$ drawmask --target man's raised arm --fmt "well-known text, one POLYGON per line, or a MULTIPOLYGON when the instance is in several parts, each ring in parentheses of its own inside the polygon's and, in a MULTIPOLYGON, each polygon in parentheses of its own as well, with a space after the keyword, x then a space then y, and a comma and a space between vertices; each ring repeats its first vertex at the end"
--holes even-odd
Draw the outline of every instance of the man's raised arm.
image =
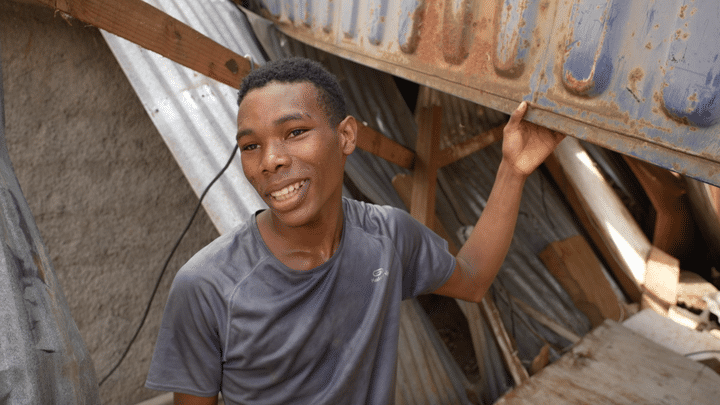
POLYGON ((523 187, 526 179, 547 157, 565 137, 561 134, 522 120, 529 106, 523 101, 512 114, 503 132, 502 158, 495 181, 486 205, 470 236, 457 255, 457 265, 449 280, 433 293, 475 302, 479 302, 489 288, 505 258, 511 242, 518 214, 523 187))

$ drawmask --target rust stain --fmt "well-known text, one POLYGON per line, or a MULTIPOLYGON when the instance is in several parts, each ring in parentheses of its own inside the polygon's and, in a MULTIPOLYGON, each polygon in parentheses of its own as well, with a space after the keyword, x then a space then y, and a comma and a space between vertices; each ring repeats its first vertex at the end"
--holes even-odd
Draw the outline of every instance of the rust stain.
POLYGON ((564 80, 564 84, 567 89, 579 95, 586 95, 594 86, 594 80, 592 80, 595 70, 594 65, 588 79, 577 79, 568 71, 565 72, 564 80))
POLYGON ((651 42, 648 42, 645 46, 646 49, 651 50, 653 49, 651 42))
POLYGON ((685 17, 685 12, 688 6, 689 5, 683 5, 680 10, 679 17, 679 18, 684 19, 685 17))

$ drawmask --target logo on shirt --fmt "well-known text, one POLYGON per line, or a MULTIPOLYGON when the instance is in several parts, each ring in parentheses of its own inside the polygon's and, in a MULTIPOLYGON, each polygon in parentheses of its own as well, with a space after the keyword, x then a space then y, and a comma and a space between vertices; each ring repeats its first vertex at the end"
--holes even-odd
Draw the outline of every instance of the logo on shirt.
POLYGON ((389 275, 389 272, 383 269, 383 268, 379 268, 373 271, 371 281, 374 283, 378 282, 385 278, 389 275))

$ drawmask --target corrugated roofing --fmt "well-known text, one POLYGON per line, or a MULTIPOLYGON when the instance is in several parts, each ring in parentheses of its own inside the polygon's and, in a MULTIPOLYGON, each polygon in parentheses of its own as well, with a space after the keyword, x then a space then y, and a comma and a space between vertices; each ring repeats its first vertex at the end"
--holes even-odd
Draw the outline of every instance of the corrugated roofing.
MULTIPOLYGON (((237 102, 237 90, 193 71, 110 33, 101 31, 148 113, 196 194, 200 195, 228 160, 235 145, 237 102)), ((238 54, 251 57, 256 63, 265 60, 262 52, 255 42, 243 14, 230 1, 210 0, 201 2, 161 0, 147 2, 190 26, 238 54)), ((243 175, 239 157, 237 157, 225 173, 210 190, 202 203, 217 229, 223 233, 240 224, 243 218, 261 208, 265 205, 243 175)))
POLYGON ((523 99, 533 103, 540 109, 526 118, 539 124, 720 186, 720 105, 717 101, 720 94, 720 26, 718 2, 662 2, 589 0, 559 1, 499 0, 495 1, 463 0, 424 1, 420 0, 256 0, 254 11, 271 18, 285 33, 328 52, 508 113, 523 99))

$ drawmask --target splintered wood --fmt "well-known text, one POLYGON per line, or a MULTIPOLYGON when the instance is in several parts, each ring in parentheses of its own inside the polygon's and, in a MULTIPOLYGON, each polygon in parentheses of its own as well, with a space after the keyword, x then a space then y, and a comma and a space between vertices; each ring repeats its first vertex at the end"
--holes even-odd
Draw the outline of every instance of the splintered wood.
POLYGON ((720 376, 707 367, 659 345, 608 319, 604 324, 585 336, 578 344, 556 362, 548 366, 499 400, 495 404, 681 404, 712 405, 717 404, 720 397, 720 376))

